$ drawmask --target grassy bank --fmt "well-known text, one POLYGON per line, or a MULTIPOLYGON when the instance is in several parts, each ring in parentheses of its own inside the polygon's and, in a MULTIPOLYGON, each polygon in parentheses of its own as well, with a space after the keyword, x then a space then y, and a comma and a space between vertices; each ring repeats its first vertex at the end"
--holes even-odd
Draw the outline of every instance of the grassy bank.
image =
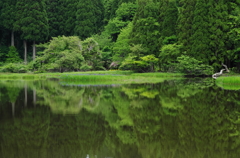
POLYGON ((240 76, 226 76, 224 77, 220 77, 216 79, 216 85, 225 89, 232 90, 239 90, 240 88, 240 76))
POLYGON ((98 71, 93 71, 89 72, 75 72, 57 73, 36 73, 38 74, 30 73, 0 73, 0 79, 42 79, 53 78, 57 78, 57 79, 61 77, 61 76, 70 75, 75 75, 79 74, 83 75, 102 74, 116 74, 127 75, 133 73, 130 71, 98 71))
POLYGON ((30 74, 26 73, 22 74, 14 73, 0 73, 0 79, 21 79, 25 80, 32 79, 46 79, 53 78, 58 79, 62 81, 81 82, 85 82, 85 83, 94 81, 106 82, 113 83, 117 81, 119 82, 128 83, 150 82, 157 82, 162 79, 160 78, 172 77, 170 78, 177 77, 183 77, 183 74, 177 73, 134 73, 130 71, 90 71, 88 72, 76 72, 56 73, 48 73, 30 74))
POLYGON ((162 78, 171 77, 180 77, 184 76, 182 74, 166 73, 133 73, 125 74, 117 73, 117 72, 114 74, 107 74, 109 73, 101 74, 97 73, 87 74, 81 74, 83 73, 77 74, 68 74, 60 76, 60 80, 63 81, 80 81, 84 82, 95 81, 105 81, 107 82, 111 81, 132 82, 130 83, 139 82, 148 82, 146 81, 156 82, 162 78))

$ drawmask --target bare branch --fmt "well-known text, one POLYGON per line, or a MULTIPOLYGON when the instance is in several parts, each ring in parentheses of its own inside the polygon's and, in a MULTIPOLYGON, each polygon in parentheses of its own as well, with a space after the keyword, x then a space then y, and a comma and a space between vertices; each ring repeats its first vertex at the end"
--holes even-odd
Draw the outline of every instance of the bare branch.
POLYGON ((225 69, 223 69, 218 73, 216 73, 211 76, 215 79, 220 76, 221 76, 223 72, 225 69))
POLYGON ((230 72, 228 68, 227 69, 227 65, 224 65, 222 62, 222 66, 225 67, 226 71, 226 72, 230 72))

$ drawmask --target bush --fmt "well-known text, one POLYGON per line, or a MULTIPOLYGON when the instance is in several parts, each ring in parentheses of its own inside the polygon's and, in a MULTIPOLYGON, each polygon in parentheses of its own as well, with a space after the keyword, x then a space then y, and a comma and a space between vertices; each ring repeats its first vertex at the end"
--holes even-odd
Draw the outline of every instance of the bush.
POLYGON ((193 75, 197 76, 204 75, 212 75, 214 70, 213 67, 208 65, 202 64, 202 61, 197 60, 194 58, 190 57, 186 55, 183 55, 177 58, 177 63, 172 67, 174 67, 176 71, 187 74, 188 75, 193 75))
POLYGON ((132 70, 136 72, 150 72, 154 71, 154 68, 156 64, 158 61, 158 60, 152 53, 151 55, 147 55, 139 58, 136 56, 131 56, 131 55, 129 56, 124 60, 119 68, 119 69, 124 70, 132 70))
POLYGON ((103 66, 102 58, 98 43, 92 38, 87 38, 86 40, 82 41, 76 36, 72 36, 68 37, 63 36, 61 37, 53 37, 53 39, 48 43, 39 45, 36 47, 45 48, 43 52, 38 52, 38 56, 32 64, 32 69, 39 71, 43 71, 54 72, 58 71, 60 72, 69 71, 90 70, 94 70, 98 69, 103 66))
POLYGON ((166 71, 173 71, 173 63, 176 63, 177 59, 180 55, 181 53, 182 55, 182 45, 172 44, 167 44, 169 45, 165 45, 161 48, 159 56, 159 59, 161 70, 166 71))
POLYGON ((10 46, 9 49, 7 56, 6 62, 9 63, 16 63, 21 61, 21 60, 18 53, 16 48, 14 46, 10 46))
POLYGON ((137 60, 137 56, 128 56, 122 63, 120 67, 118 68, 121 70, 132 70, 136 72, 144 72, 145 68, 146 70, 147 64, 146 62, 137 60))
POLYGON ((1 67, 0 68, 0 72, 4 72, 15 73, 24 73, 28 71, 27 65, 20 63, 9 63, 1 67))

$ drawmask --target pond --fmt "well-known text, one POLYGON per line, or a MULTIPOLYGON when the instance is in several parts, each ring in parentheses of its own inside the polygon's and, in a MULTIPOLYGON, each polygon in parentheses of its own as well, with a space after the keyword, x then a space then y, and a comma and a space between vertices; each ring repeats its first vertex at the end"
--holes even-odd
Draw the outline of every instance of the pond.
POLYGON ((83 84, 74 84, 50 80, 42 81, 30 81, 0 80, 0 158, 7 158, 108 158, 235 158, 240 156, 240 91, 225 90, 221 87, 217 87, 211 78, 203 79, 199 78, 185 79, 166 80, 162 82, 153 84, 149 83, 143 84, 113 84, 109 85, 95 84, 91 85, 83 84))

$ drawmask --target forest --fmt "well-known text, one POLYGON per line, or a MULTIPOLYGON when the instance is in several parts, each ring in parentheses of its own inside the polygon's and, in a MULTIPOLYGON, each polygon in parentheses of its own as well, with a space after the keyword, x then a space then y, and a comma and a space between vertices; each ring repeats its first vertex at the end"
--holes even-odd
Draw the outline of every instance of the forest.
POLYGON ((17 73, 32 72, 55 72, 78 71, 105 70, 113 69, 130 70, 137 72, 178 72, 196 75, 208 75, 221 69, 221 63, 225 64, 234 72, 240 72, 240 0, 92 0, 90 1, 82 0, 0 0, 0 72, 13 72, 17 73))

